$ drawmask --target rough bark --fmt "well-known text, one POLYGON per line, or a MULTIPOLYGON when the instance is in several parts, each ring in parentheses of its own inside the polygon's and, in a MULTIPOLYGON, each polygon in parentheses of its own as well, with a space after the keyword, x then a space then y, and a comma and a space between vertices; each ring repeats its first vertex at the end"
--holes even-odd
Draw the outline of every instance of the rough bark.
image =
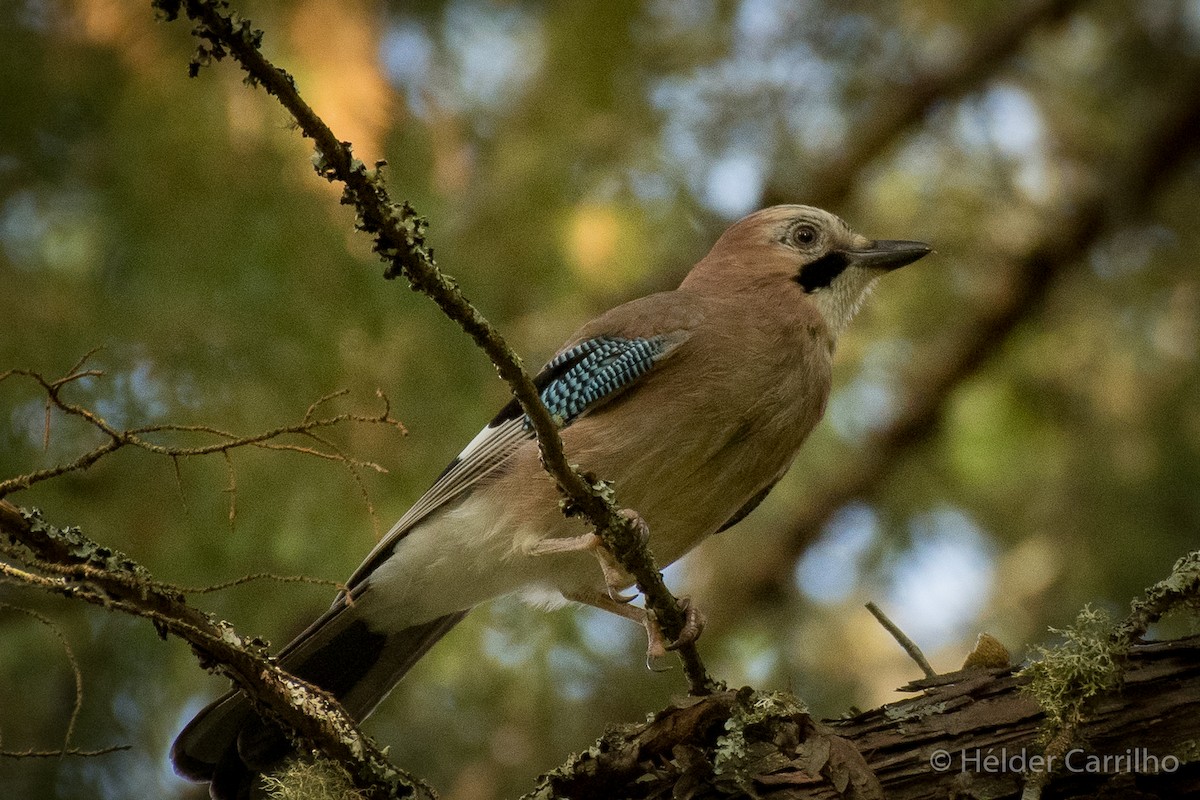
MULTIPOLYGON (((646 725, 611 731, 592 748, 542 780, 529 798, 712 798, 746 796, 784 799, 885 797, 896 800, 932 798, 1020 798, 1029 780, 1025 770, 1041 768, 1043 712, 1021 689, 1026 680, 1010 668, 965 670, 906 685, 913 697, 844 719, 817 723, 790 698, 744 690, 684 701, 659 713, 646 725)), ((1072 743, 1054 764, 1042 798, 1183 798, 1200 796, 1200 635, 1185 639, 1137 644, 1129 653, 1123 685, 1091 703, 1072 743)))

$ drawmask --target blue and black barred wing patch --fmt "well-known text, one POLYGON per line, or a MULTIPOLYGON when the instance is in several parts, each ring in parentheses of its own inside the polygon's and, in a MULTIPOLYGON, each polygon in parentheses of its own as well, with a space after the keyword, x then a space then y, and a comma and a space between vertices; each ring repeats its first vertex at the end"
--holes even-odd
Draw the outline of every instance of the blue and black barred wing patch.
MULTIPOLYGON (((566 427, 585 412, 611 399, 649 371, 669 347, 666 336, 655 336, 644 338, 600 337, 584 341, 561 353, 549 362, 534 380, 544 404, 561 427, 566 427)), ((493 427, 523 415, 517 401, 513 398, 488 425, 493 427)))
MULTIPOLYGON (((585 413, 611 400, 652 369, 656 362, 673 348, 673 343, 665 336, 633 338, 603 336, 584 341, 555 356, 533 380, 546 407, 561 427, 567 427, 585 413)), ((433 511, 455 499, 492 474, 514 454, 524 442, 534 438, 531 424, 514 399, 466 446, 425 494, 407 511, 349 579, 351 589, 368 576, 373 569, 391 554, 396 544, 410 529, 433 511)))

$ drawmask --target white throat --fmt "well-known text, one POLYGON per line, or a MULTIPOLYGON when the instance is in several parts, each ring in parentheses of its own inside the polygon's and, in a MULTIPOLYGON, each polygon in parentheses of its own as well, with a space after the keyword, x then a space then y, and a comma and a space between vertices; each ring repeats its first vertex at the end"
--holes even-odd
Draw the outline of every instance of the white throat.
POLYGON ((825 321, 832 340, 836 341, 856 314, 881 274, 879 271, 850 265, 828 286, 813 292, 811 299, 818 309, 825 321))

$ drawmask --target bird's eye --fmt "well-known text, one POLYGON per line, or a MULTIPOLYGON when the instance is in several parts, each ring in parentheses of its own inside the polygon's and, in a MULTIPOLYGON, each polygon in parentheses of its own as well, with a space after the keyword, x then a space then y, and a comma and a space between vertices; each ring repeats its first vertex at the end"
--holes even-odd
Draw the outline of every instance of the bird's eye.
POLYGON ((794 230, 793 237, 796 243, 803 245, 808 245, 815 241, 817 237, 817 233, 814 227, 810 225, 800 225, 794 230))

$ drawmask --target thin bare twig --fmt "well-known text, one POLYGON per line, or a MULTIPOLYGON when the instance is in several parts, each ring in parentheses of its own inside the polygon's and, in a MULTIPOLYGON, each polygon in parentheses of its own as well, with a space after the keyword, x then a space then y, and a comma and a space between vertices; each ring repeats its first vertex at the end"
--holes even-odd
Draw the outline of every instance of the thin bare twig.
MULTIPOLYGON (((93 410, 65 400, 60 393, 64 386, 81 378, 103 375, 97 370, 80 371, 79 367, 96 351, 92 350, 63 378, 49 380, 41 372, 25 369, 11 369, 0 375, 0 382, 11 376, 27 377, 39 384, 46 393, 47 406, 82 419, 107 437, 105 442, 69 461, 41 470, 0 481, 0 498, 38 483, 71 472, 85 470, 102 458, 123 447, 129 446, 174 459, 177 480, 182 487, 177 459, 220 453, 228 460, 230 451, 247 447, 294 452, 342 463, 366 494, 358 468, 368 468, 379 473, 387 473, 386 468, 374 462, 352 459, 325 439, 314 436, 314 432, 349 423, 383 424, 406 434, 402 423, 391 417, 389 399, 380 391, 375 392, 383 404, 383 411, 375 416, 348 412, 322 418, 315 418, 317 408, 333 399, 347 394, 349 390, 340 390, 322 397, 309 406, 301 422, 245 436, 207 425, 155 424, 120 430, 114 427, 93 410), (163 433, 201 434, 215 437, 221 441, 193 447, 169 446, 150 441, 144 436, 163 433), (306 435, 329 446, 333 453, 277 440, 288 435, 306 435)), ((49 444, 49 416, 45 430, 45 446, 49 444)), ((367 507, 373 519, 377 518, 368 496, 367 507)))
MULTIPOLYGON (((307 423, 313 418, 317 410, 323 405, 339 397, 347 395, 350 391, 347 389, 340 389, 319 398, 310 405, 306 411, 303 420, 307 423)), ((386 397, 379 388, 376 395, 385 400, 385 415, 390 409, 390 405, 386 401, 386 397)))
POLYGON ((76 749, 76 748, 60 750, 34 750, 14 751, 0 750, 0 758, 18 759, 37 758, 88 757, 97 757, 133 749, 131 745, 115 745, 91 750, 76 749))
POLYGON ((177 454, 171 456, 174 475, 181 505, 185 515, 188 515, 188 506, 183 481, 180 464, 180 458, 177 454))
POLYGON ((90 370, 85 373, 80 372, 88 361, 97 353, 104 349, 103 345, 96 345, 83 354, 79 359, 67 372, 67 377, 60 379, 57 383, 60 385, 76 379, 85 375, 97 375, 102 374, 102 371, 96 370, 90 370))
POLYGON ((229 482, 227 486, 223 491, 228 494, 229 500, 228 520, 231 535, 236 532, 237 490, 236 470, 231 457, 228 451, 222 451, 222 455, 225 463, 229 482))
POLYGON ((372 525, 375 542, 382 539, 382 528, 379 516, 370 498, 368 488, 364 479, 358 468, 360 465, 375 466, 367 462, 361 462, 347 456, 335 443, 309 430, 305 435, 311 438, 332 451, 347 469, 358 488, 367 510, 372 525))
POLYGON ((167 583, 158 584, 165 590, 173 590, 181 594, 206 594, 224 590, 260 580, 267 580, 279 583, 302 583, 332 588, 339 592, 346 591, 345 583, 304 575, 279 575, 271 573, 255 573, 220 583, 199 587, 179 586, 167 583))
POLYGON ((49 628, 62 647, 72 670, 74 680, 75 698, 64 736, 60 753, 64 754, 70 751, 70 741, 74 732, 83 701, 83 680, 81 668, 72 648, 62 629, 50 619, 35 611, 4 603, 0 605, 0 609, 6 609, 27 615, 49 628))
POLYGON ((927 678, 936 677, 936 673, 917 644, 909 637, 873 602, 866 603, 865 607, 900 645, 909 656, 920 668, 927 678))

